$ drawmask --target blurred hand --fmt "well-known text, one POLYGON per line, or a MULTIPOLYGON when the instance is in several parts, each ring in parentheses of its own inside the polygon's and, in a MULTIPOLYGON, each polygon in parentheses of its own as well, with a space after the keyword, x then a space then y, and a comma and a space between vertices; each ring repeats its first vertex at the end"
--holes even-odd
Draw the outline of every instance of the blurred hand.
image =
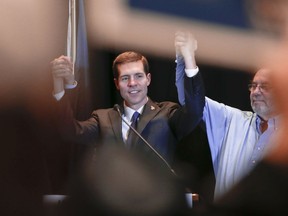
POLYGON ((63 55, 58 58, 54 59, 51 63, 52 74, 54 81, 58 80, 59 82, 60 78, 65 84, 73 84, 75 80, 74 74, 73 71, 73 64, 68 56, 63 56, 63 55))
POLYGON ((193 59, 195 55, 195 51, 197 50, 197 41, 193 35, 193 34, 189 32, 177 31, 175 34, 175 44, 176 54, 181 56, 185 58, 188 58, 193 57, 193 59))

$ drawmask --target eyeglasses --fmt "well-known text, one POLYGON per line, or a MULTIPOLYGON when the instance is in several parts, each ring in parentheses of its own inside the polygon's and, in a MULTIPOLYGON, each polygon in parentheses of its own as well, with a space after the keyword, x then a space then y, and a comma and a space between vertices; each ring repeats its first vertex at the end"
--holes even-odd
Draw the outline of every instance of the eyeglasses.
POLYGON ((251 83, 252 84, 248 84, 248 88, 250 92, 255 91, 257 87, 259 88, 260 92, 268 92, 271 88, 271 86, 267 84, 263 84, 251 83))

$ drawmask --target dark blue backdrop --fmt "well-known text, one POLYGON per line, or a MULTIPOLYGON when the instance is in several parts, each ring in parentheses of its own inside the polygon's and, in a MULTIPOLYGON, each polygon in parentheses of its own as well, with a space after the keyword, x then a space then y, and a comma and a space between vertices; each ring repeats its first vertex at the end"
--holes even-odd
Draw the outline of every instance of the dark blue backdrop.
POLYGON ((131 8, 144 10, 166 14, 174 16, 178 16, 183 18, 194 19, 206 22, 212 22, 210 23, 225 25, 233 27, 242 28, 251 28, 247 14, 246 7, 246 0, 129 0, 128 3, 131 8))

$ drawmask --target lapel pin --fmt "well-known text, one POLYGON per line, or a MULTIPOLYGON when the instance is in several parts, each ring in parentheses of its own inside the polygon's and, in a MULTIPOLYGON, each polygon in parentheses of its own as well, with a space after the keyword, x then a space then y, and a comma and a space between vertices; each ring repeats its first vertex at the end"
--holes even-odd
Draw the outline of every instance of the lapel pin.
POLYGON ((153 106, 149 107, 152 109, 150 110, 155 110, 155 107, 153 106))

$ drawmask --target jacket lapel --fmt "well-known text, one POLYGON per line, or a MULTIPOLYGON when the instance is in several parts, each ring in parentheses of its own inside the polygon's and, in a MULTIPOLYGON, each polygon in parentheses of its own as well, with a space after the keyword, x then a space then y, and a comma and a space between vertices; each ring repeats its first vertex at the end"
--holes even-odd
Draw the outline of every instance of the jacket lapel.
POLYGON ((159 106, 156 104, 150 99, 149 99, 144 108, 141 117, 140 115, 140 120, 138 124, 138 131, 141 135, 141 133, 147 125, 155 116, 160 110, 159 106))
MULTIPOLYGON (((159 111, 161 110, 157 104, 155 104, 149 97, 148 101, 144 107, 143 111, 140 117, 140 120, 138 124, 138 129, 137 129, 140 134, 151 120, 152 119, 156 116, 159 111)), ((108 113, 112 128, 116 137, 119 142, 124 143, 123 141, 122 132, 122 120, 118 113, 118 112, 113 109, 111 109, 108 113)), ((124 109, 122 105, 121 108, 122 111, 124 109)))
MULTIPOLYGON (((116 137, 119 142, 123 142, 122 133, 122 121, 121 117, 120 117, 118 112, 113 109, 111 109, 108 114, 109 116, 110 122, 112 127, 112 131, 113 130, 116 137)), ((122 110, 123 110, 122 106, 121 109, 122 110)))

